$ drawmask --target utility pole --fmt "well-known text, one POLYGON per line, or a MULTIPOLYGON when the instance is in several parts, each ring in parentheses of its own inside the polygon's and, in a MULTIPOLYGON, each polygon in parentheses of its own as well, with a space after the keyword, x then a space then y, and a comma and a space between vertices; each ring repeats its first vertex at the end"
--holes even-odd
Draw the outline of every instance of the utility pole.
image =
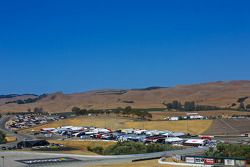
POLYGON ((187 113, 186 116, 186 123, 187 133, 189 133, 189 126, 188 121, 189 117, 189 113, 187 113))
POLYGON ((2 161, 2 167, 4 167, 4 158, 6 157, 2 156, 1 155, 2 161))

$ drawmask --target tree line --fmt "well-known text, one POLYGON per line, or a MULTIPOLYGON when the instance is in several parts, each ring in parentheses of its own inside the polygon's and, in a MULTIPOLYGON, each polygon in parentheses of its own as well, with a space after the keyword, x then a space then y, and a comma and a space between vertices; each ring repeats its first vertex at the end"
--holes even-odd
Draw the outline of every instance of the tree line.
POLYGON ((200 111, 217 110, 228 110, 245 111, 250 111, 250 104, 246 104, 246 100, 250 97, 247 96, 246 97, 242 97, 238 98, 237 102, 231 104, 231 106, 227 107, 221 107, 209 105, 201 105, 197 104, 193 101, 187 101, 183 104, 177 100, 175 100, 171 102, 167 103, 165 102, 161 103, 169 110, 184 111, 200 111))
POLYGON ((187 101, 183 104, 180 102, 176 100, 173 101, 169 103, 163 103, 166 107, 169 110, 186 111, 199 111, 216 110, 221 110, 225 108, 216 107, 218 106, 201 105, 196 104, 194 101, 187 101))
POLYGON ((20 100, 10 101, 5 102, 5 104, 15 103, 18 104, 25 104, 37 102, 37 101, 42 99, 43 98, 47 97, 47 94, 43 94, 35 98, 30 98, 22 100, 18 99, 20 100))
POLYGON ((146 111, 142 109, 133 109, 132 107, 128 106, 124 108, 122 108, 120 107, 116 109, 102 110, 96 110, 92 109, 88 110, 86 109, 82 109, 78 107, 73 107, 72 110, 73 113, 78 116, 82 115, 95 114, 111 114, 111 113, 119 115, 126 117, 135 117, 139 118, 143 120, 147 119, 151 119, 152 118, 152 114, 147 111, 146 111))
POLYGON ((126 142, 119 142, 114 145, 108 147, 104 149, 104 148, 100 146, 92 147, 88 147, 87 149, 92 152, 103 155, 122 155, 135 154, 139 154, 157 152, 167 151, 181 149, 181 147, 176 147, 166 144, 160 144, 154 143, 146 145, 142 143, 129 141, 124 141, 126 142))

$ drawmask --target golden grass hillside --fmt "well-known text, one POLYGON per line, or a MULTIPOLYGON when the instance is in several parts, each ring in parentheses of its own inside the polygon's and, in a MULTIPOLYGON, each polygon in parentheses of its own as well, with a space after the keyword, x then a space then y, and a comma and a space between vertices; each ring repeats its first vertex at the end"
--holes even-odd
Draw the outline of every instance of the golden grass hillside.
POLYGON ((200 120, 178 121, 134 121, 129 119, 112 117, 77 117, 75 118, 71 118, 53 122, 32 128, 28 129, 22 130, 22 132, 30 132, 33 130, 38 131, 42 128, 56 128, 62 126, 86 126, 105 127, 110 128, 115 130, 119 129, 130 128, 144 129, 151 130, 167 130, 179 132, 187 132, 195 134, 201 134, 204 132, 212 125, 213 121, 211 120, 200 120))
MULTIPOLYGON (((186 101, 194 101, 198 104, 203 105, 209 105, 221 107, 230 107, 234 103, 236 103, 236 107, 240 104, 236 101, 240 98, 244 97, 248 97, 250 93, 250 81, 232 81, 230 82, 216 82, 199 84, 191 85, 182 85, 174 87, 168 88, 155 88, 127 90, 106 90, 92 91, 80 93, 70 94, 56 93, 50 94, 46 97, 34 103, 26 104, 21 104, 21 105, 12 103, 8 104, 4 103, 6 99, 2 99, 1 100, 3 104, 0 107, 0 112, 14 112, 27 111, 27 109, 33 109, 36 107, 42 107, 45 111, 50 112, 66 112, 70 111, 75 105, 81 108, 90 109, 113 109, 113 108, 130 106, 134 108, 164 108, 163 102, 171 102, 175 100, 181 101, 183 103, 186 101), (127 101, 132 101, 132 103, 127 103, 127 101)), ((250 99, 246 99, 246 104, 250 104, 250 99)))

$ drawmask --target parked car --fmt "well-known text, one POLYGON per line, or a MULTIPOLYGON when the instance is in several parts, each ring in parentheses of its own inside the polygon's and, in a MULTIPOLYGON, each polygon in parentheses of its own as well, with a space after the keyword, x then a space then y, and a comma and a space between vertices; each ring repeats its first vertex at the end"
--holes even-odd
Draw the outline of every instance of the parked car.
POLYGON ((0 149, 5 150, 6 150, 8 149, 4 146, 0 149))

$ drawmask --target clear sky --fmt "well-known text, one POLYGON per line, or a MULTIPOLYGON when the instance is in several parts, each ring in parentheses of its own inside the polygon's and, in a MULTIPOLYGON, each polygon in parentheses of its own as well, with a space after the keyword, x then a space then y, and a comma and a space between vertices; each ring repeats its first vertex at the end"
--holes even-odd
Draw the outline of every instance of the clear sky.
POLYGON ((136 88, 152 86, 173 86, 177 84, 188 84, 224 80, 250 80, 250 0, 195 0, 153 0, 149 1, 145 0, 92 0, 88 1, 82 0, 15 0, 0 0, 0 94, 15 93, 38 93, 61 91, 66 93, 105 88, 136 88))

